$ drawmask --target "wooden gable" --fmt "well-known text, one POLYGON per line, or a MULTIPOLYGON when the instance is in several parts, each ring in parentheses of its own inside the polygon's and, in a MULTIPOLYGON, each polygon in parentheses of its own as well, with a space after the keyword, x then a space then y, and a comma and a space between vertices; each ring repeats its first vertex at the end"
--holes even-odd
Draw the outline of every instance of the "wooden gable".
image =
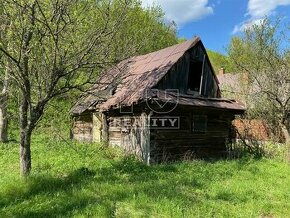
POLYGON ((180 94, 187 94, 199 97, 216 98, 220 98, 220 92, 218 84, 214 71, 212 67, 205 49, 201 42, 199 42, 192 48, 184 54, 170 70, 161 80, 154 88, 162 90, 173 89, 179 90, 180 94))

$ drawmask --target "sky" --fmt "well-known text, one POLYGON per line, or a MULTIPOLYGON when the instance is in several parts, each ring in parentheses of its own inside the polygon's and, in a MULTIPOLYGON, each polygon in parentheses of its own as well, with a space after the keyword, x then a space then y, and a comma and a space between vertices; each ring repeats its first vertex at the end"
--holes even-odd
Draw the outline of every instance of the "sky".
POLYGON ((227 45, 229 44, 231 37, 241 34, 242 30, 249 27, 254 24, 258 24, 265 16, 272 17, 277 15, 287 21, 290 20, 290 0, 142 0, 143 6, 159 5, 165 13, 165 19, 168 21, 175 21, 178 27, 178 36, 183 38, 190 39, 196 36, 200 36, 206 48, 225 54, 227 45))

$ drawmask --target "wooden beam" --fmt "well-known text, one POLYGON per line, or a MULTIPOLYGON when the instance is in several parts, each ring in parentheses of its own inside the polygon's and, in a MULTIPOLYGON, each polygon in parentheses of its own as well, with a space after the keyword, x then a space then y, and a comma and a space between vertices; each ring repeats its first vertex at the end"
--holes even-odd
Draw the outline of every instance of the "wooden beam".
POLYGON ((148 166, 150 163, 150 120, 151 114, 148 114, 144 112, 141 115, 142 124, 141 129, 141 145, 143 156, 143 160, 148 166))
POLYGON ((102 141, 102 130, 101 132, 102 128, 102 116, 100 112, 94 112, 92 116, 93 116, 92 121, 93 122, 92 133, 93 142, 97 142, 98 143, 102 141))
POLYGON ((101 114, 102 128, 102 134, 101 138, 103 143, 105 143, 105 145, 108 145, 109 143, 109 128, 108 124, 107 115, 104 113, 101 114))

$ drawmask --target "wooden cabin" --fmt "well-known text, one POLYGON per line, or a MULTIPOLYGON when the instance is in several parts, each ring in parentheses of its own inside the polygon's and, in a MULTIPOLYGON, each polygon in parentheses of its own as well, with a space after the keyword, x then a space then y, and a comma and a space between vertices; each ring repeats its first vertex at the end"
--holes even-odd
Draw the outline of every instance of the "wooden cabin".
POLYGON ((129 152, 137 155, 148 164, 157 162, 195 157, 208 157, 224 155, 226 149, 226 145, 229 139, 231 123, 235 116, 243 113, 245 109, 243 105, 233 100, 222 99, 217 79, 200 38, 194 39, 145 55, 130 58, 103 72, 98 80, 80 99, 71 110, 73 120, 72 137, 77 140, 93 142, 104 141, 111 145, 120 147, 129 152))

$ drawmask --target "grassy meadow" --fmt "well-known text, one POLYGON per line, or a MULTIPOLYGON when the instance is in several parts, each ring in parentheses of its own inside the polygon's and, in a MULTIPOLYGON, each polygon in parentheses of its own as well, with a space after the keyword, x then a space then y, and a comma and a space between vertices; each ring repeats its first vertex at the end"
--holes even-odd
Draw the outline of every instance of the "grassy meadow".
POLYGON ((33 138, 32 149, 33 170, 31 176, 26 180, 19 178, 18 144, 14 142, 7 144, 0 144, 0 217, 156 217, 290 217, 290 168, 287 162, 280 159, 273 159, 245 157, 237 160, 199 161, 185 162, 147 166, 137 161, 134 157, 126 155, 118 150, 94 144, 75 144, 59 140, 53 140, 43 134, 33 138))

